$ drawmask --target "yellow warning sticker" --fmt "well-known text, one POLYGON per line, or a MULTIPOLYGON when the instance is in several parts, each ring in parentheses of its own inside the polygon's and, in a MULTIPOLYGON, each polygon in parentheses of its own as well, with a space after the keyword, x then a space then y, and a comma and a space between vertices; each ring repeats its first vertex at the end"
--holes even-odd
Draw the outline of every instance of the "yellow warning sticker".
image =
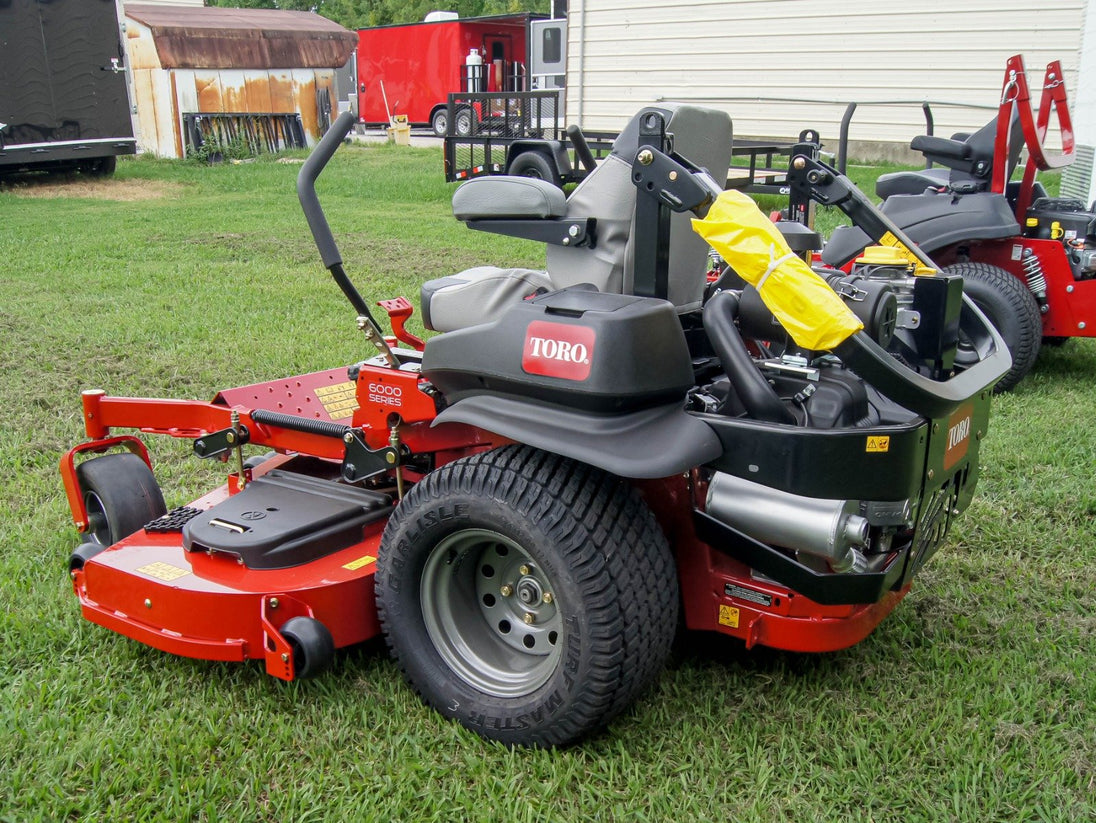
POLYGON ((922 261, 901 241, 892 233, 888 231, 878 240, 878 244, 894 248, 900 252, 904 258, 914 265, 923 265, 922 261))
POLYGON ((889 449, 890 436, 868 436, 866 440, 866 453, 887 453, 889 449))
POLYGON ((734 607, 726 605, 720 605, 718 620, 719 624, 733 628, 737 628, 739 624, 740 610, 734 607))
POLYGON ((191 573, 187 570, 164 562, 156 562, 138 568, 136 571, 152 578, 166 582, 170 582, 191 573))
POLYGON ((356 396, 355 384, 350 381, 321 387, 315 390, 316 396, 329 416, 333 419, 338 419, 350 416, 359 408, 356 396))
POLYGON ((370 555, 366 555, 343 565, 343 568, 351 571, 355 571, 368 565, 376 562, 376 558, 370 555))

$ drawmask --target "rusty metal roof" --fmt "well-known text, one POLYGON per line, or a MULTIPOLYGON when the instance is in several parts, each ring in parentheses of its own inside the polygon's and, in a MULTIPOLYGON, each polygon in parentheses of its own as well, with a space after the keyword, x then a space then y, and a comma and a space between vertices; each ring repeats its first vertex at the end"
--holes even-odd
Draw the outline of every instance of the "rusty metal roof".
POLYGON ((124 7, 126 16, 146 26, 151 30, 161 65, 165 68, 336 68, 346 63, 357 43, 357 35, 330 20, 310 12, 275 10, 153 5, 127 2, 124 7))

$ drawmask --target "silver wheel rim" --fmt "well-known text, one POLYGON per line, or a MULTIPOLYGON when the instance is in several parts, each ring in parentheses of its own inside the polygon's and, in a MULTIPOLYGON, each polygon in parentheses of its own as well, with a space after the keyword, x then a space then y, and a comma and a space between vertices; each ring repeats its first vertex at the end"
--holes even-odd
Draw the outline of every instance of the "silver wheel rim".
POLYGON ((553 586, 538 564, 515 542, 492 530, 466 529, 449 535, 435 547, 426 561, 420 585, 420 599, 425 626, 433 645, 446 664, 466 683, 494 697, 519 697, 532 693, 546 683, 558 667, 563 643, 562 621, 553 586))
POLYGON ((106 546, 111 544, 110 528, 104 505, 101 499, 96 493, 89 491, 84 493, 84 501, 88 522, 87 534, 91 537, 93 542, 106 546))

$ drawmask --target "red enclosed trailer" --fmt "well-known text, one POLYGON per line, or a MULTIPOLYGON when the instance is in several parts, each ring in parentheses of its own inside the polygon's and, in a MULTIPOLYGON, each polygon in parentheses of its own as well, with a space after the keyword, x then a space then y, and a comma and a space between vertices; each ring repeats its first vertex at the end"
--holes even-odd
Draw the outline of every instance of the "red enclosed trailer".
MULTIPOLYGON (((543 16, 530 14, 518 14, 432 21, 412 24, 374 27, 359 30, 358 67, 359 121, 366 124, 388 124, 391 115, 406 115, 411 124, 431 125, 437 134, 445 134, 448 125, 447 96, 451 92, 474 91, 522 91, 526 89, 528 42, 530 21, 543 16)), ((457 122, 469 131, 473 122, 469 119, 457 122)))

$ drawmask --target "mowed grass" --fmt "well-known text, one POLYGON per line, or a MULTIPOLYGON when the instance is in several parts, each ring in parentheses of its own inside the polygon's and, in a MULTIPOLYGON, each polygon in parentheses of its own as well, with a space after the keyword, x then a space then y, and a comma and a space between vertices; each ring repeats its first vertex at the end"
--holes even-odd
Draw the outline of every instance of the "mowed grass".
MULTIPOLYGON (((71 189, 34 184, 0 187, 0 492, 7 505, 0 537, 0 820, 407 820, 1068 821, 1096 819, 1096 521, 1095 342, 1083 340, 1043 352, 1035 371, 1016 391, 996 401, 977 499, 894 613, 863 644, 817 657, 754 649, 717 637, 688 637, 655 688, 600 736, 565 751, 509 750, 483 740, 421 706, 377 641, 339 654, 334 668, 315 680, 288 684, 269 678, 260 663, 222 664, 170 657, 82 620, 65 571, 76 540, 56 467, 62 452, 83 438, 78 392, 95 387, 122 394, 210 399, 218 389, 353 362, 369 354, 350 309, 321 266, 295 199, 296 165, 266 160, 214 167, 150 160, 124 160, 114 181, 71 189)), ((318 186, 351 275, 370 302, 403 294, 417 301, 419 282, 479 263, 537 265, 544 255, 537 245, 469 231, 451 217, 439 150, 352 146, 340 150, 318 186)), ((148 439, 169 506, 183 503, 223 480, 223 467, 196 460, 187 441, 148 439)))

